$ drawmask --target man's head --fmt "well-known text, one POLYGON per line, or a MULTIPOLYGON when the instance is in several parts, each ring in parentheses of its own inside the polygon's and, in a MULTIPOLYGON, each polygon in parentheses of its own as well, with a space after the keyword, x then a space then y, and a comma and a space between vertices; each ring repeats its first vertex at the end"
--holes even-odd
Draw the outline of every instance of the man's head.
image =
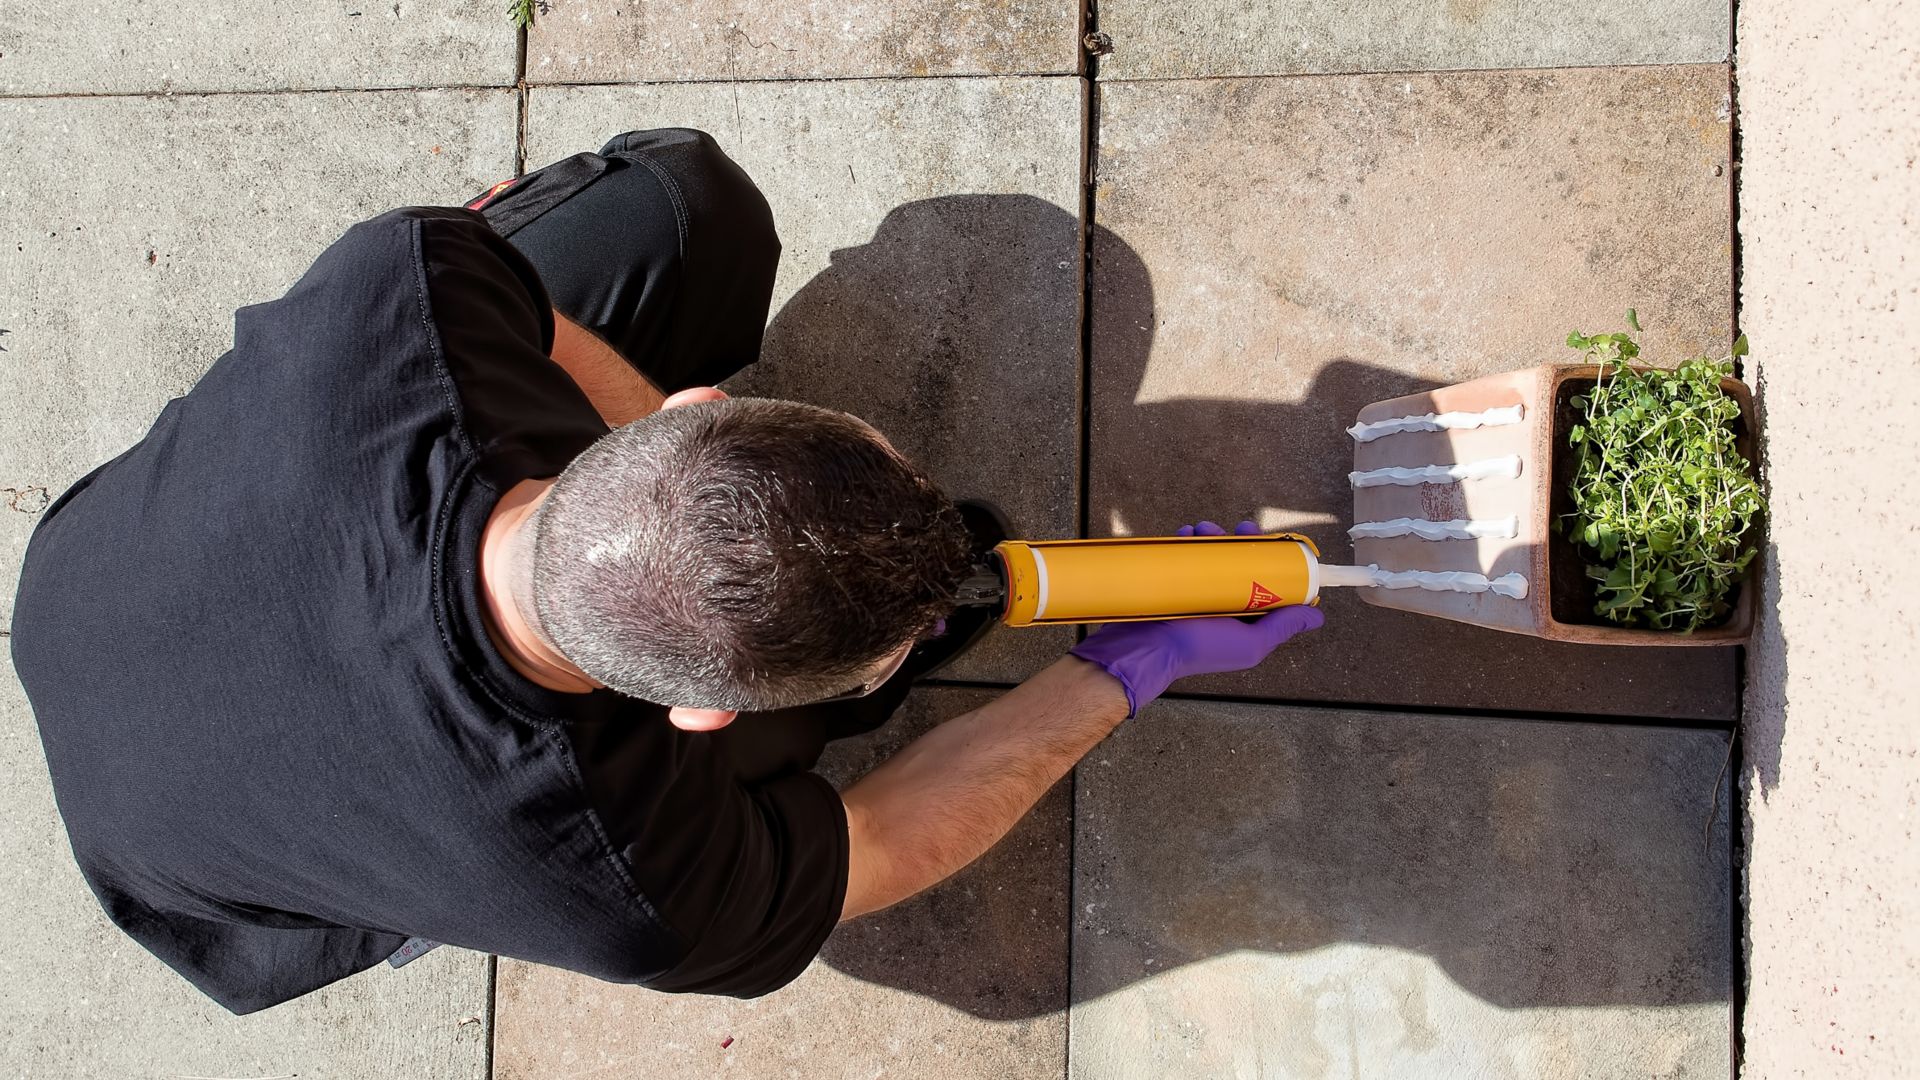
POLYGON ((658 703, 714 710, 766 710, 821 700, 866 682, 947 612, 971 562, 967 534, 951 501, 866 424, 844 413, 788 402, 732 398, 670 408, 609 433, 568 466, 543 503, 535 527, 533 591, 541 629, 558 651, 593 679, 611 688, 658 703))

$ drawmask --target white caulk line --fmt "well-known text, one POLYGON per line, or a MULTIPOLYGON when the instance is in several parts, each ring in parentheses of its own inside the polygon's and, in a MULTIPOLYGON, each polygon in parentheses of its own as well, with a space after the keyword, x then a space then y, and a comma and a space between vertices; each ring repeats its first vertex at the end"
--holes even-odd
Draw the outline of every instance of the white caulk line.
POLYGON ((1520 573, 1508 573, 1492 580, 1481 574, 1470 572, 1382 571, 1376 566, 1368 565, 1374 586, 1389 589, 1421 588, 1425 590, 1476 593, 1491 592, 1514 599, 1524 599, 1528 592, 1528 580, 1520 573))
POLYGON ((1517 536, 1517 515, 1504 518, 1438 521, 1402 517, 1390 520, 1358 523, 1347 531, 1352 539, 1381 539, 1401 537, 1411 534, 1428 541, 1461 540, 1481 538, 1512 538, 1517 536))
POLYGON ((1038 620, 1044 616, 1048 604, 1049 590, 1047 566, 1043 553, 1036 547, 1029 548, 1034 558, 1036 570, 1037 594, 1036 610, 1033 619, 1038 620))
POLYGON ((1351 485, 1356 488, 1392 485, 1407 486, 1422 484, 1450 484, 1470 480, 1519 477, 1522 469, 1521 457, 1516 454, 1469 463, 1427 466, 1415 468, 1393 467, 1351 472, 1349 476, 1351 485))
POLYGON ((1401 432, 1424 432, 1455 429, 1471 429, 1487 426, 1502 426, 1520 423, 1524 416, 1524 405, 1516 404, 1511 406, 1488 409, 1480 412, 1453 412, 1412 415, 1371 422, 1358 422, 1346 430, 1356 441, 1367 442, 1401 432))

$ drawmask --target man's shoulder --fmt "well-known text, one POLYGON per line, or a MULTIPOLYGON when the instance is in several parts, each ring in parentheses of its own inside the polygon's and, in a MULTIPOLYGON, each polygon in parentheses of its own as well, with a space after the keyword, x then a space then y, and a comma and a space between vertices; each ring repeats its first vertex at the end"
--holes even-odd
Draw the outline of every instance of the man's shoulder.
POLYGON ((283 296, 236 311, 233 350, 210 370, 190 396, 197 400, 220 396, 230 381, 241 391, 240 407, 259 409, 280 400, 298 405, 296 417, 319 417, 329 424, 352 416, 353 406, 366 403, 371 419, 390 420, 393 389, 411 380, 430 387, 445 376, 434 361, 445 335, 445 322, 472 317, 471 305, 445 300, 434 286, 437 265, 452 260, 478 265, 482 274, 512 278, 496 249, 504 244, 477 214, 460 208, 413 206, 391 210, 354 224, 322 252, 283 296), (265 394, 260 382, 288 392, 265 394))

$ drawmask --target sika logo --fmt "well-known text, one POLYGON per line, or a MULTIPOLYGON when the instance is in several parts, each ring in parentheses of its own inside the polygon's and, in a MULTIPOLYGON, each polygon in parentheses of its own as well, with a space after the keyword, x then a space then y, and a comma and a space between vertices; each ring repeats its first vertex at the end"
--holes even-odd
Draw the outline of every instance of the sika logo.
POLYGON ((1251 597, 1245 609, 1249 611, 1259 610, 1272 606, 1278 602, 1280 598, 1256 581, 1252 585, 1251 597))

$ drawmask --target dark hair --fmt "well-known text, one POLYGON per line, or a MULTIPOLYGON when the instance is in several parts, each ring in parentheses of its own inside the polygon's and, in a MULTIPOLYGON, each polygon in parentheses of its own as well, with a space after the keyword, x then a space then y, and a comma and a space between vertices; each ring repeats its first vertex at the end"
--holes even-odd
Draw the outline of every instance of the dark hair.
POLYGON ((948 614, 971 561, 968 536, 952 500, 865 424, 845 413, 790 402, 740 398, 668 409, 610 432, 569 465, 548 495, 535 522, 533 593, 541 628, 561 654, 603 685, 659 704, 763 711, 814 701, 853 687, 883 659, 948 614))

